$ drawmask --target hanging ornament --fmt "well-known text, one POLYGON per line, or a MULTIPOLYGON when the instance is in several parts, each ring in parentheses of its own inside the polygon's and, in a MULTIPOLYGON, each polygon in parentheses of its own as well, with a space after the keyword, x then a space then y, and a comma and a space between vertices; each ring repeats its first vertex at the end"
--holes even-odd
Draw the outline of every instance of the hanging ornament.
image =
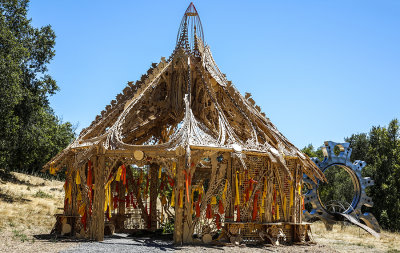
POLYGON ((215 196, 212 196, 211 201, 211 205, 216 205, 217 204, 217 200, 215 196))
POLYGON ((79 170, 76 171, 76 176, 75 180, 77 185, 80 185, 81 184, 81 180, 79 172, 79 170))
POLYGON ((169 206, 174 207, 175 205, 175 187, 172 192, 171 201, 171 205, 169 206))

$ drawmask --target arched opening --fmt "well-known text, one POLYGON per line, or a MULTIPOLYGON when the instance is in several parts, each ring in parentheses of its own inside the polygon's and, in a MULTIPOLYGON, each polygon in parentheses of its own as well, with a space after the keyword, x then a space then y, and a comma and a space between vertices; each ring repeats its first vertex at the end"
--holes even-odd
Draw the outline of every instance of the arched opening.
POLYGON ((321 204, 328 212, 333 213, 338 213, 336 212, 344 213, 351 212, 354 207, 354 203, 358 202, 358 192, 359 184, 357 179, 352 174, 350 169, 344 166, 338 165, 332 165, 325 169, 324 173, 329 183, 325 183, 318 186, 318 195, 320 199, 321 204))

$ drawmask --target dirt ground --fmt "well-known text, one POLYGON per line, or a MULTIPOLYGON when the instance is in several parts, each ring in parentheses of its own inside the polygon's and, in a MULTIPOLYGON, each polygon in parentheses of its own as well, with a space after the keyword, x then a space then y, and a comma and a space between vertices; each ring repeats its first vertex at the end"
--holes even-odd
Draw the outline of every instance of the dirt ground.
POLYGON ((222 251, 235 252, 354 252, 400 252, 400 234, 383 231, 379 240, 355 226, 345 226, 335 225, 332 231, 326 231, 322 223, 318 222, 312 225, 313 237, 317 244, 306 246, 277 246, 251 247, 241 246, 237 247, 229 246, 212 246, 208 247, 200 246, 191 246, 177 247, 171 246, 167 249, 156 243, 148 243, 149 240, 121 239, 109 238, 97 248, 96 243, 86 242, 55 238, 49 234, 55 221, 54 214, 62 212, 63 194, 63 182, 52 180, 46 180, 36 177, 14 172, 12 180, 0 181, 0 252, 76 252, 80 251, 93 252, 110 251, 112 245, 118 248, 118 244, 130 245, 129 251, 144 252, 178 251, 187 252, 218 252, 222 251))

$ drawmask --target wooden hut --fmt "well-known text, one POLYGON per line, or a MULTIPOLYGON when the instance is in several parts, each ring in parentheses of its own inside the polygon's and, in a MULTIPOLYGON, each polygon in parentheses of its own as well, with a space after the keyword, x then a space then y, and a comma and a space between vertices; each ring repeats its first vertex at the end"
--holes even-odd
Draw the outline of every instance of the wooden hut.
POLYGON ((308 240, 308 224, 302 223, 303 202, 302 187, 303 172, 313 180, 324 179, 323 175, 310 159, 304 155, 280 133, 255 103, 250 94, 243 96, 218 68, 212 56, 210 49, 205 43, 200 19, 192 2, 187 9, 180 25, 175 49, 170 57, 155 64, 136 82, 130 82, 87 128, 83 129, 76 140, 44 166, 52 173, 62 170, 66 172, 64 213, 57 216, 56 231, 100 241, 104 238, 104 232, 168 229, 173 229, 175 244, 188 243, 198 240, 208 243, 215 239, 226 240, 236 243, 276 243, 280 241, 292 242, 308 240))

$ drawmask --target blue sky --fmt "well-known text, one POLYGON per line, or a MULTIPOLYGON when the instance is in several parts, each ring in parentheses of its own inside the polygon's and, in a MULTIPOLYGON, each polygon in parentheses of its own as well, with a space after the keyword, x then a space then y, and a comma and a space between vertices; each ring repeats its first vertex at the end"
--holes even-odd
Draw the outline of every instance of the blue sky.
MULTIPOLYGON (((200 0, 194 2, 202 21, 206 43, 210 46, 218 66, 242 93, 251 92, 256 102, 284 135, 300 149, 311 142, 314 146, 321 146, 326 139, 339 142, 353 133, 367 132, 374 125, 386 125, 394 118, 400 118, 400 1, 337 0, 333 1, 277 1, 214 1, 200 0)), ((59 117, 78 126, 78 131, 87 126, 126 85, 128 81, 135 81, 146 72, 152 62, 159 62, 162 56, 168 57, 174 48, 180 21, 190 1, 122 1, 32 0, 29 13, 35 27, 51 24, 56 33, 56 56, 49 66, 49 72, 57 81, 61 90, 50 98, 51 105, 59 117)))

